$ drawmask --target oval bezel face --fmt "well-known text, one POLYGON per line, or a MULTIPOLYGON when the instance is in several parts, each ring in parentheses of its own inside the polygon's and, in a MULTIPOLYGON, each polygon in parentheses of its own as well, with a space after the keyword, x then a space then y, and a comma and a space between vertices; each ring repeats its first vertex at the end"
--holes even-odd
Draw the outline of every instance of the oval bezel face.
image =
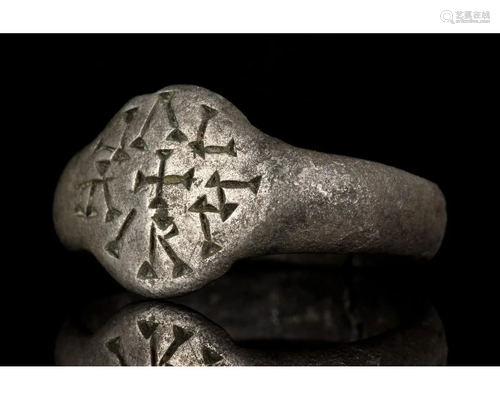
POLYGON ((54 220, 59 237, 68 247, 91 251, 105 268, 127 289, 151 297, 171 297, 196 290, 225 272, 245 251, 245 232, 264 216, 263 195, 268 189, 264 176, 266 162, 260 162, 260 137, 265 135, 254 129, 240 111, 221 96, 199 87, 179 85, 165 88, 153 94, 136 97, 128 102, 113 118, 98 137, 71 160, 59 182, 54 205, 54 220))

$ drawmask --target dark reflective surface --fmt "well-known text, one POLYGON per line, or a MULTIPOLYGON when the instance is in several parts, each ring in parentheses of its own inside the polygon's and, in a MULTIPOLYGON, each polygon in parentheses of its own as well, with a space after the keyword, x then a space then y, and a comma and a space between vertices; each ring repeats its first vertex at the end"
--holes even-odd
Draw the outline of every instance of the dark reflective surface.
MULTIPOLYGON (((230 272, 195 293, 164 302, 168 314, 168 303, 186 306, 207 318, 202 324, 220 326, 229 334, 236 347, 226 351, 239 354, 239 348, 263 352, 258 357, 251 353, 242 355, 245 365, 279 365, 284 364, 311 365, 318 359, 318 364, 335 365, 354 364, 439 365, 446 363, 447 348, 444 330, 439 318, 424 296, 414 284, 402 282, 394 268, 381 271, 370 267, 353 267, 351 260, 339 259, 344 265, 331 265, 332 256, 289 255, 285 257, 267 257, 245 260, 237 264, 230 272), (377 355, 360 361, 357 354, 338 354, 333 351, 341 343, 357 348, 366 342, 367 349, 377 355), (278 355, 295 353, 309 356, 312 360, 290 356, 278 355), (378 344, 371 344, 374 339, 378 344), (380 356, 382 347, 384 355, 380 356)), ((119 333, 105 333, 110 329, 108 321, 117 318, 126 331, 137 331, 136 319, 144 318, 144 307, 141 308, 141 317, 135 317, 126 311, 128 304, 141 303, 152 312, 163 303, 152 301, 127 292, 122 292, 104 298, 74 312, 69 324, 80 332, 80 336, 92 338, 94 333, 115 336, 119 333)), ((64 338, 58 342, 58 347, 66 346, 65 355, 57 358, 63 364, 98 362, 87 358, 87 351, 75 344, 73 350, 64 338)), ((192 358, 176 359, 177 365, 192 365, 192 358)), ((99 355, 99 363, 113 363, 114 359, 99 355)), ((239 365, 237 360, 223 365, 239 365)), ((63 328, 61 336, 68 335, 63 328)))

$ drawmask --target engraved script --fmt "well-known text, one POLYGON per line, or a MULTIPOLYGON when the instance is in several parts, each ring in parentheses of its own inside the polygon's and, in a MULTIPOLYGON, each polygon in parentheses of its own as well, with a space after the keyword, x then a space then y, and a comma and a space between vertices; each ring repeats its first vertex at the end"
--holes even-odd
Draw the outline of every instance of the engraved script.
MULTIPOLYGON (((173 324, 171 330, 173 337, 165 351, 158 350, 157 337, 157 328, 162 324, 153 320, 147 320, 143 319, 137 321, 137 328, 141 336, 147 344, 149 355, 149 365, 154 366, 173 366, 171 360, 179 349, 186 344, 194 335, 193 331, 179 325, 173 324)), ((213 349, 205 345, 201 345, 200 354, 191 347, 193 360, 197 360, 197 364, 208 366, 220 366, 224 365, 224 358, 213 349)), ((126 362, 127 357, 126 352, 121 340, 121 336, 117 336, 109 340, 105 343, 105 347, 113 356, 118 362, 120 366, 132 365, 126 362)))
MULTIPOLYGON (((179 230, 174 217, 169 211, 169 187, 177 186, 185 191, 190 191, 197 174, 196 167, 188 164, 180 174, 169 173, 169 158, 183 146, 191 151, 194 159, 199 158, 204 161, 207 157, 237 157, 237 144, 232 137, 227 143, 213 144, 206 137, 207 129, 212 121, 219 115, 219 111, 201 102, 198 107, 198 124, 195 136, 190 138, 179 122, 175 112, 174 102, 176 94, 176 90, 168 90, 157 94, 143 121, 136 120, 141 106, 128 109, 121 113, 121 126, 119 143, 108 143, 100 139, 91 154, 94 158, 95 178, 77 184, 78 199, 74 207, 74 216, 85 220, 102 219, 102 223, 117 226, 117 231, 112 240, 103 244, 108 256, 119 260, 126 242, 122 239, 132 231, 137 220, 137 208, 121 209, 115 205, 115 197, 120 194, 113 191, 113 184, 120 176, 120 167, 128 163, 134 163, 134 158, 137 153, 145 152, 150 155, 149 163, 154 163, 157 172, 151 174, 145 173, 143 167, 135 170, 131 180, 133 184, 132 191, 135 196, 149 196, 148 203, 150 221, 147 225, 149 234, 145 235, 145 259, 137 268, 136 277, 141 280, 155 280, 159 276, 157 268, 156 257, 158 251, 163 251, 173 265, 171 278, 175 279, 193 273, 193 267, 183 260, 169 240, 178 235, 188 234, 179 230), (148 140, 148 133, 155 113, 165 113, 169 126, 165 129, 164 138, 158 148, 154 148, 153 140, 148 140), (95 203, 96 194, 101 190, 105 208, 101 210, 95 203), (134 136, 131 126, 139 127, 134 136), (111 165, 115 165, 113 174, 109 173, 111 165)), ((250 196, 257 196, 262 176, 256 176, 248 180, 238 180, 224 179, 216 168, 203 187, 206 193, 212 190, 216 191, 217 204, 211 204, 207 198, 207 194, 202 194, 191 204, 185 204, 185 213, 198 214, 200 231, 203 235, 203 241, 200 245, 200 251, 193 256, 205 259, 213 256, 223 249, 223 244, 218 242, 214 237, 211 225, 212 218, 219 218, 221 222, 227 221, 238 208, 239 204, 228 200, 226 196, 233 190, 247 190, 250 196)), ((108 342, 108 349, 122 362, 119 337, 108 342)), ((185 337, 179 331, 176 337, 185 337)), ((168 364, 168 357, 163 361, 168 364)))

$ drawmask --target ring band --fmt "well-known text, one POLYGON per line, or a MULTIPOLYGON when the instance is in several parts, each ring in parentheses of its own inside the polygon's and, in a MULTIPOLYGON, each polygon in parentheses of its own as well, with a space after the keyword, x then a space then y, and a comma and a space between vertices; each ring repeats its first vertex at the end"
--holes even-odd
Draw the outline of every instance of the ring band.
POLYGON ((257 255, 294 252, 377 253, 430 259, 439 249, 446 225, 445 199, 438 187, 425 179, 379 163, 296 148, 263 133, 251 125, 237 108, 221 96, 200 87, 178 85, 132 99, 118 112, 99 136, 71 160, 63 173, 56 190, 53 211, 56 230, 61 241, 70 249, 84 249, 90 251, 116 280, 127 289, 148 297, 165 298, 189 293, 202 287, 225 273, 236 260, 257 255))
POLYGON ((446 365, 447 348, 443 326, 435 310, 411 291, 389 285, 387 277, 373 277, 328 275, 313 267, 306 269, 289 267, 283 268, 268 268, 257 273, 252 269, 233 271, 199 291, 178 300, 179 304, 163 301, 147 301, 127 305, 111 318, 112 313, 134 299, 134 295, 128 293, 108 298, 68 321, 58 338, 56 346, 56 364, 61 365, 151 365, 155 366, 218 365, 446 365), (195 306, 205 317, 184 305, 195 306))

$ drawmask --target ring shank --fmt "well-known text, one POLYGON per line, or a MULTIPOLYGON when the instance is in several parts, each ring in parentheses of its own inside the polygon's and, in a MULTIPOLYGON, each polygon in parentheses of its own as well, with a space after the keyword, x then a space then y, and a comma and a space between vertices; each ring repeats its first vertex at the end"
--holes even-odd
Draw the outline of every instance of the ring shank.
POLYGON ((278 156, 287 161, 272 171, 275 175, 270 192, 272 197, 264 224, 254 231, 254 243, 268 243, 251 250, 263 254, 297 252, 361 253, 385 254, 429 259, 433 257, 441 245, 446 225, 446 206, 444 197, 437 185, 427 180, 401 170, 374 162, 295 148, 287 145, 282 148, 277 144, 272 152, 285 153, 278 156))

